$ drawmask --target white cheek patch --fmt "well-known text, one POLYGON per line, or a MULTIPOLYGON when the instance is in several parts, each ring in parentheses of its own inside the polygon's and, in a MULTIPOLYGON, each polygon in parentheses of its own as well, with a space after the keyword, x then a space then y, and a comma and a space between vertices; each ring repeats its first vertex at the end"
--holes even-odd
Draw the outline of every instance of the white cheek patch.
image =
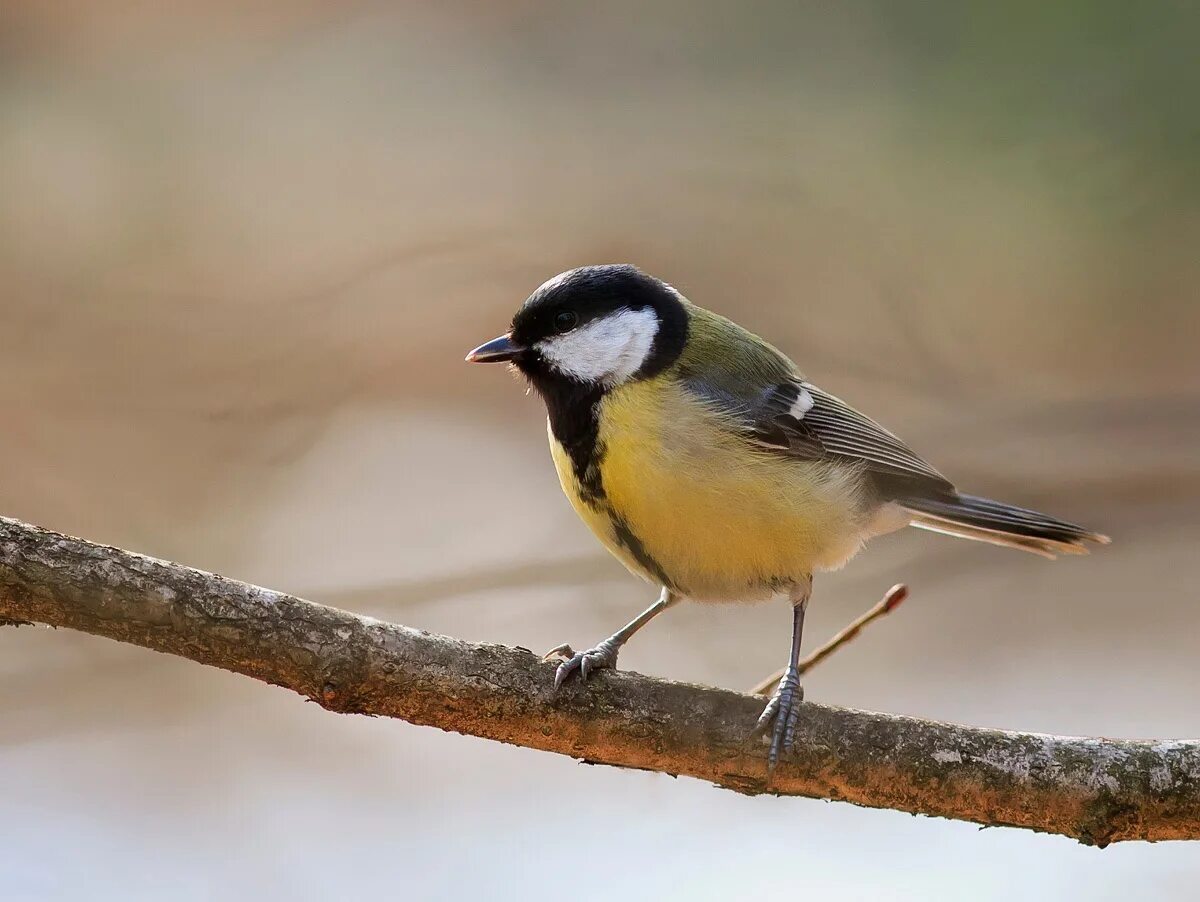
POLYGON ((802 386, 800 391, 789 410, 788 414, 797 420, 800 420, 811 410, 815 403, 814 399, 810 392, 802 386))
POLYGON ((651 308, 639 310, 624 310, 592 321, 574 331, 538 342, 536 348, 559 372, 585 382, 601 382, 611 386, 627 381, 639 371, 650 354, 658 329, 658 317, 651 308))

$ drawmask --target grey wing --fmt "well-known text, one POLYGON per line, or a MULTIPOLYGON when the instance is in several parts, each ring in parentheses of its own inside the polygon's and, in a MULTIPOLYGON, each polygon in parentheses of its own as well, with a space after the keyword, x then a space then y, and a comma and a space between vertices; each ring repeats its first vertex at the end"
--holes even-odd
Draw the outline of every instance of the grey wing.
POLYGON ((797 377, 767 390, 754 416, 754 438, 769 449, 799 458, 844 460, 862 465, 881 497, 941 496, 955 491, 952 484, 890 431, 833 395, 797 377))

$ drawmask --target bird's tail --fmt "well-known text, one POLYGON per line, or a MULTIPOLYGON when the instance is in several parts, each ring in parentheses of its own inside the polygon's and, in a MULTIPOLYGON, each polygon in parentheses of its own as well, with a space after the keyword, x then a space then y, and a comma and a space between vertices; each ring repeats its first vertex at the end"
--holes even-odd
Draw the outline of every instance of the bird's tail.
POLYGON ((1108 544, 1111 540, 1106 536, 1034 511, 975 496, 958 494, 952 497, 935 499, 913 498, 898 499, 898 503, 911 514, 910 525, 944 534, 1021 549, 1053 559, 1058 554, 1087 554, 1087 542, 1108 544))

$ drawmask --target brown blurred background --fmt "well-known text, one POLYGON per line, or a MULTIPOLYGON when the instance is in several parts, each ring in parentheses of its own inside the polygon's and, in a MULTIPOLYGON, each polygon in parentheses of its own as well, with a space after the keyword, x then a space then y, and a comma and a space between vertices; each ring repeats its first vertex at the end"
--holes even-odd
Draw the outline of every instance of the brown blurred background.
MULTIPOLYGON (((913 531, 879 541, 844 572, 820 579, 808 637, 815 644, 904 579, 914 598, 809 678, 810 699, 1015 729, 1139 737, 1196 737, 1200 494, 1200 122, 1199 7, 1186 3, 638 4, 269 2, 4 2, 0 26, 0 513, 467 639, 545 647, 596 642, 651 598, 600 551, 562 499, 546 455, 541 406, 502 372, 464 366, 463 353, 501 330, 522 298, 546 277, 580 263, 630 260, 776 341, 818 381, 879 417, 968 489, 1041 508, 1113 534, 1115 544, 1086 560, 1046 561, 913 531)), ((800 800, 747 799, 687 780, 615 771, 391 722, 331 716, 275 688, 91 637, 27 627, 0 631, 0 897, 14 899, 647 898, 728 899, 766 892, 860 899, 1193 898, 1200 848, 1180 844, 1091 850, 1054 838, 800 800)), ((780 664, 788 643, 788 614, 773 606, 673 610, 622 654, 625 668, 725 686, 745 687, 780 664)))

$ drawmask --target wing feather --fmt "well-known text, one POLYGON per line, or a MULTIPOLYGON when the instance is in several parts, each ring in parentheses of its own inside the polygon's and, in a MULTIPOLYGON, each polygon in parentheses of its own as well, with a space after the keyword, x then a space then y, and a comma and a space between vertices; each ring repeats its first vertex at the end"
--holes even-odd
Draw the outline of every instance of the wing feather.
POLYGON ((706 401, 732 428, 747 433, 759 446, 797 459, 843 461, 862 467, 882 497, 941 497, 954 488, 944 477, 890 431, 835 396, 806 381, 791 361, 775 348, 725 318, 690 306, 689 341, 673 373, 688 389, 706 401))
POLYGON ((903 483, 905 490, 940 493, 953 490, 951 483, 900 439, 880 424, 814 384, 797 378, 773 387, 759 411, 755 429, 757 438, 769 447, 801 458, 825 457, 860 463, 870 474, 903 483))

